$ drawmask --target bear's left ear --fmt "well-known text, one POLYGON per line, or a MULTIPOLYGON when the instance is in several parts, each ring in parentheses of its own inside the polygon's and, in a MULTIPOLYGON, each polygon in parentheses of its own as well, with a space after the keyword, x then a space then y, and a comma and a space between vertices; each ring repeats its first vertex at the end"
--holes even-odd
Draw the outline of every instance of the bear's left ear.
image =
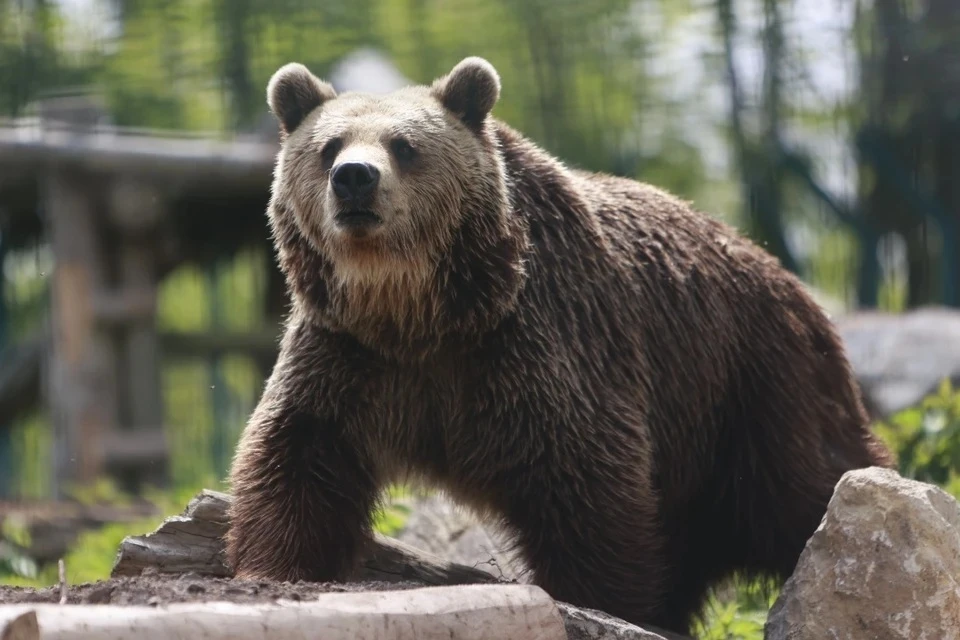
POLYGON ((284 135, 288 135, 296 129, 311 111, 320 106, 325 102, 336 98, 336 93, 332 86, 313 75, 304 65, 297 63, 289 63, 277 70, 271 78, 267 87, 267 99, 270 109, 279 120, 284 135))
POLYGON ((432 88, 433 93, 443 106, 454 114, 472 130, 479 131, 488 115, 498 100, 501 87, 499 75, 490 63, 480 57, 468 57, 456 65, 451 72, 436 81, 432 88))

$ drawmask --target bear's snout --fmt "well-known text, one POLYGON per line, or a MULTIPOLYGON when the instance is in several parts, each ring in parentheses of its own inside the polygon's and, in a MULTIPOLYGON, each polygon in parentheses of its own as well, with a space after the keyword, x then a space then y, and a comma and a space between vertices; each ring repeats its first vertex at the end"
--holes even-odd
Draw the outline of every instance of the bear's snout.
POLYGON ((334 167, 331 177, 333 191, 338 198, 354 206, 365 206, 367 201, 374 192, 379 182, 380 172, 374 165, 364 162, 343 162, 334 167))

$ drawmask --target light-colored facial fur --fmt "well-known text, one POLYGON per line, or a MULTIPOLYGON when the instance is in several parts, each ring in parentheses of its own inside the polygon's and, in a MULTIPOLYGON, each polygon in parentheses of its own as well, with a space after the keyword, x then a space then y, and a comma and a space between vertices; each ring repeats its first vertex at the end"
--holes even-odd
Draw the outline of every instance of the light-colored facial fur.
POLYGON ((471 208, 485 202, 497 212, 507 205, 503 163, 486 128, 486 117, 499 95, 499 78, 488 62, 469 58, 431 86, 409 87, 385 96, 354 93, 340 95, 299 64, 290 64, 277 71, 268 87, 268 101, 283 128, 284 144, 277 163, 273 197, 291 209, 300 233, 332 267, 334 283, 350 301, 351 313, 368 316, 389 311, 399 324, 417 323, 432 315, 430 289, 437 286, 437 270, 471 208), (346 208, 332 187, 331 174, 343 162, 365 162, 379 170, 379 182, 368 208, 382 220, 376 228, 359 230, 340 226, 335 217, 346 208))

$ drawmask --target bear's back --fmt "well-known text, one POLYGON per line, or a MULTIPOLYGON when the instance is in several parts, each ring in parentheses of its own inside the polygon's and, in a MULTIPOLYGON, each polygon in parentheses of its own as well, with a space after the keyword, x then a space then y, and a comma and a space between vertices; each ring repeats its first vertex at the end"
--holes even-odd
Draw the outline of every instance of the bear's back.
POLYGON ((811 394, 833 385, 841 403, 849 403, 849 382, 842 371, 816 372, 818 354, 842 350, 828 320, 794 275, 781 268, 777 260, 728 226, 658 188, 633 180, 566 168, 524 141, 507 135, 504 140, 506 165, 513 184, 515 206, 529 227, 531 246, 527 267, 528 281, 516 307, 525 339, 540 342, 536 357, 550 352, 570 363, 567 368, 578 373, 577 387, 609 404, 633 396, 643 403, 651 426, 666 431, 654 438, 665 461, 684 461, 672 483, 680 494, 698 484, 700 469, 712 467, 718 437, 771 378, 769 371, 803 370, 820 379, 811 394))

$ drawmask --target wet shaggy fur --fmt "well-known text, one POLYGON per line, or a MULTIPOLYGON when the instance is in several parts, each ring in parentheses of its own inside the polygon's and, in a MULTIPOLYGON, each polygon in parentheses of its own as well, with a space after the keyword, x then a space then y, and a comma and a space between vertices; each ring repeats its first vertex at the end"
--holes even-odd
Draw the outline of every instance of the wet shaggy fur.
POLYGON ((407 478, 446 490, 457 501, 501 523, 514 539, 536 582, 560 600, 609 612, 630 621, 685 632, 710 586, 734 572, 785 578, 817 526, 841 474, 855 468, 893 465, 888 451, 873 437, 847 360, 832 325, 793 275, 731 229, 650 185, 568 168, 488 113, 499 97, 500 81, 488 62, 468 58, 431 87, 413 87, 385 96, 337 94, 300 65, 287 65, 270 82, 269 101, 285 132, 268 216, 293 303, 277 364, 240 443, 231 474, 235 500, 227 556, 240 578, 325 581, 347 576, 371 534, 371 515, 386 484, 407 478), (352 204, 339 200, 330 186, 332 169, 349 160, 377 166, 381 181, 364 206, 378 214, 379 226, 351 230, 335 222, 352 204))

